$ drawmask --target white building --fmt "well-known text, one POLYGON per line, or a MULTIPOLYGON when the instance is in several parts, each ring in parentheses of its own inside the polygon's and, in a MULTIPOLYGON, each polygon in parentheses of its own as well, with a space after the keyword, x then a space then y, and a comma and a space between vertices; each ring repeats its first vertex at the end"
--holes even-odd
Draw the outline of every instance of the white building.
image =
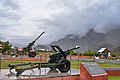
POLYGON ((111 51, 106 48, 101 48, 102 49, 98 50, 98 53, 102 55, 106 58, 110 56, 111 53, 109 52, 111 51))

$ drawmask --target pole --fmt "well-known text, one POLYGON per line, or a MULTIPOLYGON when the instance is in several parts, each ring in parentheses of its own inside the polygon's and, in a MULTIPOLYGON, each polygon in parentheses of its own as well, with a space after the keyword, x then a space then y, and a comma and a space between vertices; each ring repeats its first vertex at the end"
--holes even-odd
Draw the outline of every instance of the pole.
MULTIPOLYGON (((20 52, 21 58, 21 65, 22 63, 22 52, 20 52)), ((22 66, 21 67, 22 69, 22 66)))
POLYGON ((39 69, 39 76, 41 76, 41 54, 38 56, 40 56, 40 60, 39 69))
MULTIPOLYGON (((47 60, 47 55, 45 53, 45 63, 47 60)), ((46 66, 45 68, 45 76, 46 74, 46 66)))
POLYGON ((0 77, 1 75, 1 69, 2 57, 2 53, 0 53, 0 77))
MULTIPOLYGON (((70 63, 71 61, 71 53, 70 55, 70 63)), ((71 67, 70 69, 70 76, 71 74, 71 67)), ((70 68, 71 66, 73 64, 70 64, 70 68)))

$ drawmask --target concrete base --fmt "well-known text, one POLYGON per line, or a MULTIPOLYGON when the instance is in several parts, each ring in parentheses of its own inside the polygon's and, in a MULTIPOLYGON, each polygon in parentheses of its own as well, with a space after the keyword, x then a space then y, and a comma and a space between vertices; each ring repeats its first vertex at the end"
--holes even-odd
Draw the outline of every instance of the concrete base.
POLYGON ((75 75, 79 75, 80 73, 80 71, 75 69, 71 69, 68 73, 61 73, 57 70, 51 70, 48 68, 43 68, 40 70, 38 70, 37 68, 32 70, 27 70, 24 72, 18 77, 16 77, 16 75, 14 74, 16 74, 15 70, 12 70, 10 73, 8 69, 3 69, 1 70, 0 79, 3 80, 10 80, 15 79, 13 80, 20 79, 24 79, 37 78, 50 77, 57 77, 66 76, 75 75))

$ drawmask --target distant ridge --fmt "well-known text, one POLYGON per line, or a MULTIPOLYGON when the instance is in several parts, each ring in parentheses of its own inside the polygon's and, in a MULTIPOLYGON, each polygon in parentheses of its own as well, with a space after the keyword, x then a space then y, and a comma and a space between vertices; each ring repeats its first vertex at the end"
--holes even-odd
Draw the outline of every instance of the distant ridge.
POLYGON ((101 33, 98 33, 91 29, 85 36, 80 37, 72 34, 66 35, 67 36, 63 38, 58 40, 59 41, 55 41, 50 44, 50 45, 52 44, 56 44, 60 46, 64 49, 67 49, 73 47, 77 45, 81 47, 80 48, 79 51, 82 52, 90 50, 94 51, 98 51, 99 49, 103 47, 107 47, 109 49, 114 53, 118 55, 120 55, 120 29, 116 29, 109 32, 105 34, 101 33))

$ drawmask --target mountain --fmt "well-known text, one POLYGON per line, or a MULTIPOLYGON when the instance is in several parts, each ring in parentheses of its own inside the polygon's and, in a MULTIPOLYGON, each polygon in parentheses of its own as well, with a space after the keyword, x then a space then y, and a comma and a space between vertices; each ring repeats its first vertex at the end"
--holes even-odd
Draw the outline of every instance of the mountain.
POLYGON ((38 45, 34 47, 36 48, 34 49, 39 50, 43 49, 47 50, 51 50, 51 48, 45 45, 38 45))
POLYGON ((120 55, 120 47, 116 47, 118 48, 113 49, 111 52, 115 54, 120 55))
MULTIPOLYGON (((68 35, 61 39, 57 41, 56 41, 53 42, 49 45, 54 44, 58 45, 62 47, 62 49, 67 50, 65 49, 71 48, 77 45, 78 46, 80 46, 80 49, 78 51, 82 52, 90 50, 94 51, 98 51, 100 48, 105 47, 111 50, 116 49, 118 47, 120 47, 120 36, 119 38, 120 33, 120 29, 113 30, 105 34, 101 33, 98 33, 91 29, 86 35, 81 37, 71 34, 68 35)), ((116 54, 120 54, 119 52, 116 54)))
POLYGON ((112 45, 113 45, 114 48, 119 47, 120 47, 120 29, 116 29, 111 31, 105 35, 106 41, 108 43, 112 45))

